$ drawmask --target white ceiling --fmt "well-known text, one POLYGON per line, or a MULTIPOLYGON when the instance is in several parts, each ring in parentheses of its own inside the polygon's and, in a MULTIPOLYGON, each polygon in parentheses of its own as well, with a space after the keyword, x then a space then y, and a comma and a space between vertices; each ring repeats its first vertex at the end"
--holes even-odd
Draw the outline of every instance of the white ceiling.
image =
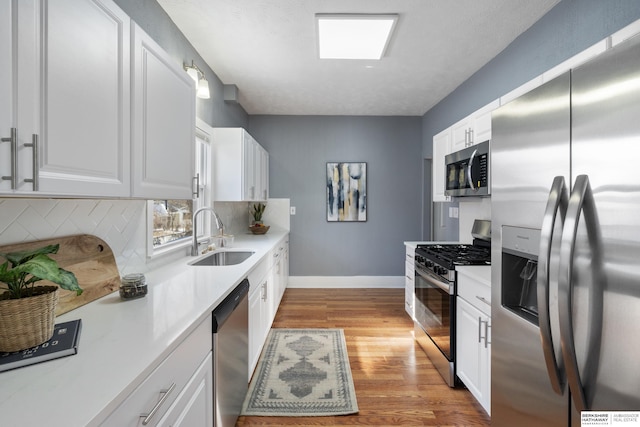
POLYGON ((237 84, 239 102, 249 114, 308 115, 391 115, 421 116, 500 52, 561 0, 212 0, 157 0, 224 84, 237 84), (381 61, 317 59, 315 13, 398 13, 399 19, 385 57, 381 61))

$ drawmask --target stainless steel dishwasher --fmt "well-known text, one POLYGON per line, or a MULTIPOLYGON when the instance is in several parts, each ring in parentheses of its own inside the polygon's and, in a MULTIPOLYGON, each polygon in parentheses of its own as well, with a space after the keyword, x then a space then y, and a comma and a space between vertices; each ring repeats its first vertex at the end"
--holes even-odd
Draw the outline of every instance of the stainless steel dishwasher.
POLYGON ((248 279, 244 279, 213 311, 213 329, 214 399, 214 427, 233 427, 240 413, 244 399, 248 389, 247 377, 248 367, 248 299, 249 283, 248 279))

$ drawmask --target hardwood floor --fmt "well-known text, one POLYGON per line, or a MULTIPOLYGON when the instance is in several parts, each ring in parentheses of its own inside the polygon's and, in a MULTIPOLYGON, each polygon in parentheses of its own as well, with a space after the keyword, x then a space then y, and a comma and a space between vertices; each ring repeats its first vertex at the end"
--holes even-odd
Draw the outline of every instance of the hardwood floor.
POLYGON ((333 417, 240 417, 236 426, 348 426, 353 425, 376 426, 490 426, 490 419, 468 391, 462 388, 450 389, 413 338, 413 324, 404 310, 404 289, 287 289, 273 324, 273 328, 344 328, 359 410, 358 414, 333 417))

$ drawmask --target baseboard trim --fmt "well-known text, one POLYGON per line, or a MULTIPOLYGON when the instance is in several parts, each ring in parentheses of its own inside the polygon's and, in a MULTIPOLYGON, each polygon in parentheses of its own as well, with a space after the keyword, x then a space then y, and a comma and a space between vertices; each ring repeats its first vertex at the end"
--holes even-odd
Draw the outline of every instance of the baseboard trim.
POLYGON ((287 287, 290 288, 405 288, 405 276, 290 276, 287 287))

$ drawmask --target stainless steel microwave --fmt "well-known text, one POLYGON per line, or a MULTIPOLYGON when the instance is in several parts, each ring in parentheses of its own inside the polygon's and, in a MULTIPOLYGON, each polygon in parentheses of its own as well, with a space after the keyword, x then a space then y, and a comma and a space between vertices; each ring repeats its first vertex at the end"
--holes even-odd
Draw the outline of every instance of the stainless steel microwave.
POLYGON ((445 183, 445 194, 452 197, 473 196, 488 196, 490 193, 490 176, 489 172, 490 162, 489 156, 490 152, 489 140, 481 143, 473 145, 462 150, 449 154, 445 156, 445 168, 446 172, 445 183))

